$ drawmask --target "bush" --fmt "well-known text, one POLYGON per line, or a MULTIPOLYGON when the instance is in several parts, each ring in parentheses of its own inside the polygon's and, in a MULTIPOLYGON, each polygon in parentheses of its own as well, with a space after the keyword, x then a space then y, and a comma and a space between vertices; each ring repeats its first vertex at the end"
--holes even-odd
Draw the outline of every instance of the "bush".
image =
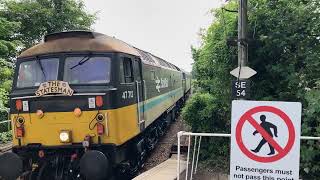
POLYGON ((193 132, 229 132, 228 129, 228 123, 227 119, 223 120, 216 118, 219 113, 219 103, 215 97, 208 93, 195 93, 188 101, 188 102, 183 109, 182 114, 183 118, 187 123, 187 124, 191 126, 193 132))
POLYGON ((0 145, 2 143, 6 143, 12 141, 12 132, 10 131, 6 132, 4 132, 0 133, 0 145))
MULTIPOLYGON (((0 108, 0 122, 8 120, 9 116, 8 118, 8 112, 3 109, 5 108, 0 108)), ((0 133, 3 132, 9 131, 8 130, 8 123, 3 123, 1 124, 0 125, 0 133)))
MULTIPOLYGON (((183 108, 182 113, 183 118, 186 123, 191 126, 193 132, 210 132, 229 133, 230 129, 228 116, 221 116, 223 114, 228 112, 222 110, 222 105, 220 101, 212 95, 208 93, 196 93, 189 99, 185 107, 183 108), (224 117, 220 119, 219 117, 224 117)), ((207 166, 214 167, 217 169, 224 169, 224 171, 228 169, 229 155, 229 139, 227 140, 224 138, 203 138, 202 140, 200 157, 203 161, 204 159, 208 160, 204 162, 207 166)))
MULTIPOLYGON (((320 115, 320 90, 316 89, 312 89, 306 93, 306 103, 304 109, 303 121, 302 128, 302 135, 315 136, 320 136, 320 123, 319 119, 320 115)), ((313 179, 320 176, 320 141, 315 141, 301 141, 301 172, 302 176, 306 177, 309 179, 313 179)))

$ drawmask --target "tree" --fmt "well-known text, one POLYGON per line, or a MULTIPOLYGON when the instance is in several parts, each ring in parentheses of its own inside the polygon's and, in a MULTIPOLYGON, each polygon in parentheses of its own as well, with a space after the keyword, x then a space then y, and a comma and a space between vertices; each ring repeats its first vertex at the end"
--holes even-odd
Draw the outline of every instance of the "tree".
MULTIPOLYGON (((13 65, 12 60, 13 62, 13 58, 15 55, 16 49, 19 44, 19 41, 14 40, 15 36, 19 29, 20 25, 19 23, 15 22, 8 21, 7 19, 0 17, 0 121, 5 120, 7 120, 8 115, 6 111, 5 110, 5 106, 7 106, 8 94, 9 91, 11 86, 11 81, 13 65)), ((0 133, 0 142, 9 138, 8 134, 10 133, 3 133, 5 134, 0 133)), ((7 124, 0 124, 0 132, 5 131, 7 131, 7 124)))
POLYGON ((0 108, 4 108, 6 104, 8 91, 10 90, 11 82, 10 80, 12 76, 13 61, 14 55, 15 57, 17 47, 20 43, 19 41, 15 40, 15 35, 18 31, 20 26, 20 23, 16 22, 11 22, 4 18, 0 17, 0 108))
POLYGON ((85 7, 83 1, 69 0, 23 0, 19 1, 13 0, 7 0, 3 1, 4 8, 0 12, 0 17, 4 17, 10 21, 17 21, 21 23, 21 27, 19 32, 16 37, 22 42, 24 46, 23 48, 27 48, 33 45, 41 40, 45 34, 62 31, 71 30, 90 30, 91 25, 95 22, 95 15, 89 14, 85 11, 85 7))
MULTIPOLYGON (((320 136, 320 89, 320 67, 320 2, 316 0, 250 0, 249 11, 249 65, 259 73, 252 78, 252 99, 259 100, 298 101, 303 103, 302 135, 320 136)), ((200 48, 192 50, 195 63, 193 69, 196 73, 196 83, 202 93, 209 93, 215 101, 215 103, 219 103, 219 108, 212 109, 213 119, 216 121, 225 121, 225 127, 219 127, 219 131, 223 132, 230 127, 231 94, 229 89, 232 76, 228 73, 237 66, 237 49, 233 47, 228 47, 226 42, 228 38, 237 36, 237 14, 226 12, 221 8, 214 11, 215 21, 211 24, 206 33, 202 38, 203 43, 200 48)), ((320 156, 319 143, 311 142, 302 142, 301 161, 301 174, 306 178, 314 178, 320 176, 320 156)), ((193 121, 189 113, 193 114, 194 117, 201 117, 200 111, 193 111, 189 108, 195 104, 199 103, 199 99, 196 95, 194 99, 188 102, 192 105, 187 105, 183 114, 189 123, 193 121)), ((224 8, 231 9, 237 9, 235 2, 231 2, 224 8)), ((205 123, 202 128, 198 123, 197 130, 207 130, 205 123)), ((215 128, 214 132, 219 132, 215 128)))

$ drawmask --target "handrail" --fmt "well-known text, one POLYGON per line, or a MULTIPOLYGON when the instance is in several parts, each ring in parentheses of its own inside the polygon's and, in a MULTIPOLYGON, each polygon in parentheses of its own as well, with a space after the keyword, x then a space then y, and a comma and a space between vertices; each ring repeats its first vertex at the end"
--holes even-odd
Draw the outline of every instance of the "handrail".
MULTIPOLYGON (((186 173, 186 180, 187 180, 188 176, 189 158, 190 149, 191 141, 191 136, 195 136, 195 140, 193 156, 191 174, 191 180, 192 180, 192 174, 193 172, 196 173, 197 171, 198 161, 200 149, 201 139, 203 137, 231 137, 231 134, 225 133, 195 133, 189 132, 181 131, 177 133, 178 142, 177 159, 177 180, 180 180, 180 152, 181 154, 180 148, 181 136, 189 136, 188 139, 189 139, 188 146, 187 162, 186 173), (196 149, 197 141, 197 137, 200 136, 199 142, 198 143, 198 147, 196 161, 195 170, 193 171, 194 166, 194 161, 196 149)), ((320 142, 320 137, 306 136, 300 136, 300 140, 319 140, 320 142)))
POLYGON ((4 120, 6 121, 1 121, 0 124, 2 124, 12 121, 10 120, 4 120))

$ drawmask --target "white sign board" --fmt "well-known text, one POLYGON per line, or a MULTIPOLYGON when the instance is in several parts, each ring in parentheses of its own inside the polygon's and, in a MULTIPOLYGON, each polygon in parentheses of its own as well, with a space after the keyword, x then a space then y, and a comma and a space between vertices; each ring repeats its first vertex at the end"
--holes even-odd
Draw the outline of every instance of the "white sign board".
POLYGON ((301 112, 302 108, 301 103, 295 102, 256 101, 251 101, 237 100, 232 102, 231 141, 230 180, 299 180, 300 139, 301 121, 301 112))
POLYGON ((248 79, 257 73, 257 72, 249 67, 245 66, 243 67, 238 67, 231 71, 230 74, 236 77, 237 78, 244 79, 248 79))

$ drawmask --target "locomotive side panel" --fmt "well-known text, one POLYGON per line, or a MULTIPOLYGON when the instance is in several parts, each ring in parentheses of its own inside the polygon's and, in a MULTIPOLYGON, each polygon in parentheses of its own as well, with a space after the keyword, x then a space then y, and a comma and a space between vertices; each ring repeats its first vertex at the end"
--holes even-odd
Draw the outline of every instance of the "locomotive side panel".
POLYGON ((190 73, 186 73, 186 92, 189 92, 191 88, 192 77, 190 73))
POLYGON ((146 91, 146 95, 147 99, 144 103, 144 111, 146 119, 146 127, 150 124, 155 120, 168 109, 174 105, 183 95, 181 80, 181 74, 180 72, 164 68, 157 67, 147 64, 143 64, 143 76, 145 81, 146 91))

